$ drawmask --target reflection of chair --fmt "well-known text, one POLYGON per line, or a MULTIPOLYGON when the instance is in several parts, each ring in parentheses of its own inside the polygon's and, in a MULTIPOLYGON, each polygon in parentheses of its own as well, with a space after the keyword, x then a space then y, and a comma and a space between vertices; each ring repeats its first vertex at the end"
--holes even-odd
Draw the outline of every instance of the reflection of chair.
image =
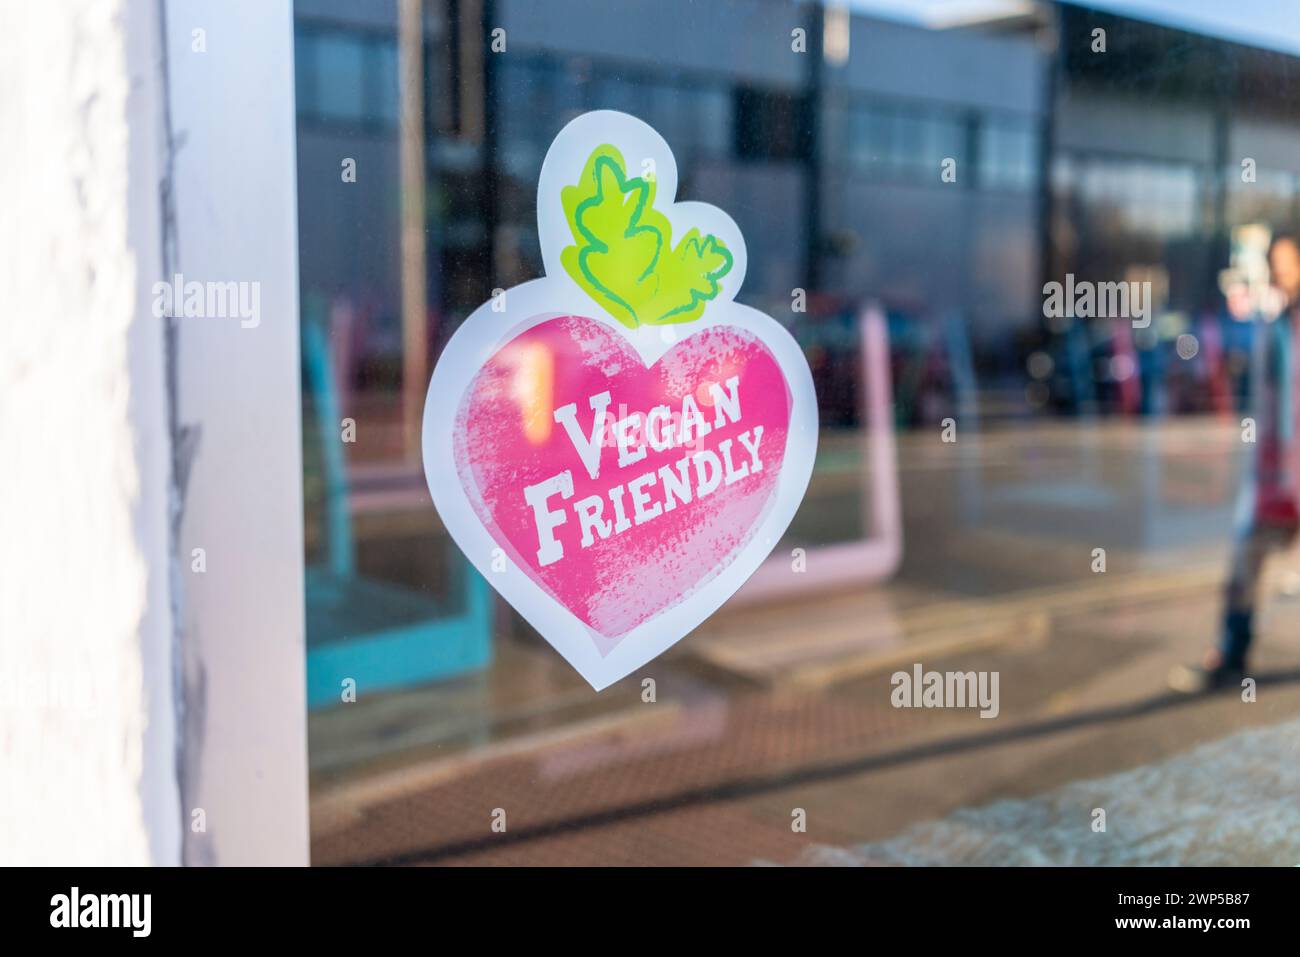
POLYGON ((454 559, 458 570, 449 586, 450 600, 438 600, 396 585, 362 578, 356 574, 346 463, 338 429, 341 419, 322 302, 309 299, 301 331, 306 386, 315 408, 324 489, 325 565, 308 568, 305 581, 308 703, 313 709, 341 702, 342 681, 354 678, 358 694, 446 678, 484 667, 490 659, 491 605, 487 583, 457 554, 454 559))
POLYGON ((852 330, 859 369, 861 416, 864 431, 861 465, 864 527, 860 538, 816 547, 804 574, 791 575, 788 556, 771 556, 731 599, 732 605, 771 600, 812 591, 872 583, 891 577, 901 560, 903 543, 889 358, 889 335, 885 315, 878 305, 869 304, 852 312, 852 330))

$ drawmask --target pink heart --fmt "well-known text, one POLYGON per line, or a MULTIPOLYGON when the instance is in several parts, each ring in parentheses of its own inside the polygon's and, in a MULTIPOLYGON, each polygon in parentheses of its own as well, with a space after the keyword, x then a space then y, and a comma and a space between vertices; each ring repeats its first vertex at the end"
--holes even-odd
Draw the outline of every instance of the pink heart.
POLYGON ((747 547, 772 503, 785 454, 792 399, 785 377, 768 346, 742 327, 715 325, 685 337, 648 368, 624 335, 599 321, 566 315, 536 324, 500 348, 472 380, 458 408, 455 449, 456 472, 479 518, 509 558, 539 586, 589 627, 599 652, 605 656, 629 631, 681 602, 720 573, 747 547), (593 397, 609 392, 608 404, 593 410, 593 397), (541 505, 530 504, 524 489, 533 486, 541 505), (604 430, 595 431, 597 415, 604 410, 604 430))

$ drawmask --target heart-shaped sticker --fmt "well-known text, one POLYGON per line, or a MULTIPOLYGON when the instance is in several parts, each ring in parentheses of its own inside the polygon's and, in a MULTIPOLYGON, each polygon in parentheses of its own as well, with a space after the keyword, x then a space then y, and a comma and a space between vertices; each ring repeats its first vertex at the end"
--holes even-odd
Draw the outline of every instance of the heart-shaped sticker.
POLYGON ((745 273, 746 255, 739 229, 721 210, 701 203, 672 203, 678 175, 669 147, 649 126, 626 114, 601 111, 582 115, 563 128, 548 152, 539 181, 538 220, 547 277, 501 292, 470 315, 449 341, 434 371, 425 405, 423 458, 431 494, 445 526, 476 568, 598 690, 631 672, 683 637, 719 607, 762 563, 789 524, 806 490, 816 449, 817 411, 810 373, 801 351, 786 330, 764 314, 733 301, 745 273))

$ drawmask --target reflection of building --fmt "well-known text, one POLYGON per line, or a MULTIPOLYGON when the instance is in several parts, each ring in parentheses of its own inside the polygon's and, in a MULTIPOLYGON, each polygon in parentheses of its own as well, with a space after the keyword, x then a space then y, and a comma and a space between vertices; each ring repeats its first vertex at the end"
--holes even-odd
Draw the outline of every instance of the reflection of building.
MULTIPOLYGON (((502 0, 429 0, 425 5, 430 300, 435 340, 498 287, 507 287, 540 271, 533 220, 536 177, 545 149, 560 126, 577 112, 604 107, 634 112, 662 131, 678 155, 685 193, 728 208, 749 238, 752 265, 743 296, 779 309, 797 287, 841 297, 875 296, 911 315, 959 314, 970 335, 980 384, 1023 379, 1023 352, 1040 331, 1040 284, 1069 271, 1084 279, 1152 278, 1169 308, 1187 315, 1211 303, 1233 226, 1249 222, 1285 223, 1297 215, 1300 133, 1294 120, 1291 57, 1067 5, 1042 4, 1035 15, 963 30, 928 30, 775 0, 604 5, 562 0, 540 5, 502 0), (1091 50, 1097 27, 1107 31, 1107 52, 1091 50), (494 29, 503 29, 504 53, 489 52, 494 29), (1243 183, 1241 162, 1254 159, 1254 182, 1243 183)), ((383 382, 399 369, 395 10, 386 6, 305 0, 297 5, 303 291, 348 292, 370 315, 360 367, 383 382), (354 156, 362 177, 386 184, 384 194, 337 189, 339 157, 354 156)), ((1081 402, 1079 384, 1057 383, 1068 406, 1081 402)))
MULTIPOLYGON (((745 296, 788 302, 795 287, 853 296, 878 295, 916 309, 968 306, 982 322, 1032 314, 1038 231, 1038 137, 1041 126, 1043 58, 1032 39, 930 31, 855 17, 850 28, 851 55, 842 66, 821 65, 819 11, 804 5, 767 0, 720 4, 595 5, 569 0, 540 5, 498 2, 474 25, 460 21, 482 5, 468 0, 456 4, 426 3, 432 300, 451 315, 460 317, 491 293, 538 272, 533 196, 541 161, 553 135, 572 114, 595 108, 625 109, 662 131, 679 158, 684 192, 729 209, 749 238, 751 265, 745 296), (465 56, 466 42, 487 46, 497 25, 506 31, 507 52, 478 59, 465 56), (940 163, 954 159, 956 183, 942 182, 940 163), (481 80, 490 96, 466 88, 481 80)), ((363 174, 397 185, 394 13, 358 12, 333 0, 312 0, 297 5, 302 235, 330 237, 320 254, 303 257, 303 288, 366 290, 378 296, 396 290, 396 196, 381 207, 336 196, 338 156, 354 155, 363 174), (310 201, 316 189, 330 189, 330 203, 310 201)))
POLYGON ((1293 57, 1066 6, 1060 10, 1059 90, 1054 118, 1054 217, 1053 268, 1110 278, 1136 266, 1156 267, 1168 273, 1170 308, 1188 311, 1202 307, 1214 290, 1218 270, 1227 266, 1228 229, 1253 221, 1278 226, 1293 224, 1300 210, 1300 116, 1296 112, 1297 82, 1293 57), (1106 29, 1107 53, 1091 53, 1091 30, 1106 29), (1242 180, 1248 159, 1253 182, 1242 180))
MULTIPOLYGON (((897 421, 932 424, 951 413, 977 429, 976 414, 1050 406, 1069 411, 1230 408, 1242 385, 1251 327, 1226 318, 1216 298, 1234 227, 1287 224, 1297 214, 1300 134, 1294 111, 1293 57, 1063 4, 1040 4, 1028 15, 957 30, 924 29, 783 0, 593 4, 580 0, 424 0, 424 137, 429 343, 434 355, 461 319, 493 294, 540 274, 534 198, 545 150, 565 122, 588 109, 617 108, 644 118, 666 137, 678 161, 682 195, 727 209, 746 236, 750 263, 742 298, 791 323, 815 371, 823 429, 854 447, 863 384, 848 304, 878 298, 890 312, 897 421), (1068 274, 1092 283, 1150 280, 1159 313, 1147 331, 1120 320, 1044 320, 1042 284, 1068 274), (1179 360, 1172 343, 1184 331, 1204 340, 1196 362, 1179 360), (797 290, 806 291, 807 314, 791 309, 797 290), (1105 30, 1106 51, 1094 51, 1095 30, 1105 30)), ((410 331, 423 317, 402 305, 398 5, 302 0, 296 6, 301 277, 305 320, 304 354, 315 366, 306 387, 307 490, 309 562, 406 589, 457 575, 464 565, 428 508, 412 455, 411 403, 399 401, 410 331), (367 440, 327 459, 338 415, 363 421, 367 440), (342 181, 340 165, 355 159, 357 185, 342 181)), ((826 534, 851 538, 865 531, 828 497, 831 441, 809 500, 838 518, 826 534)), ((485 593, 456 585, 429 599, 482 628, 485 593)), ((456 659, 481 660, 479 645, 456 659)))
MULTIPOLYGON (((746 0, 725 4, 594 4, 566 0, 545 4, 427 0, 424 26, 429 318, 435 351, 456 323, 493 293, 539 274, 535 197, 544 152, 560 128, 577 113, 600 108, 624 109, 655 125, 675 151, 683 196, 720 205, 737 220, 748 241, 749 271, 742 297, 790 319, 796 288, 818 319, 795 330, 813 360, 824 427, 855 426, 861 409, 859 329, 842 305, 872 295, 917 314, 978 302, 974 318, 992 327, 1002 314, 1031 315, 1038 203, 1036 190, 1041 58, 1023 38, 944 34, 858 20, 844 34, 861 51, 835 70, 823 65, 820 9, 776 0, 746 0), (972 253, 991 249, 1026 282, 1005 283, 972 253), (909 62, 935 52, 951 64, 920 81, 909 75, 909 62), (955 183, 941 178, 945 159, 954 161, 955 183), (505 52, 487 52, 498 28, 505 52)), ((314 706, 333 703, 341 679, 389 689, 482 667, 487 657, 488 611, 483 580, 470 573, 427 505, 419 472, 401 461, 402 404, 395 400, 404 365, 400 222, 404 207, 399 154, 410 127, 399 128, 401 38, 396 5, 355 10, 337 0, 305 0, 296 7, 301 270, 304 311, 304 406, 309 698, 314 706), (355 415, 366 441, 340 448, 334 423, 355 415), (356 186, 340 175, 348 159, 355 162, 356 186)), ((794 526, 800 545, 867 536, 859 435, 842 429, 814 486, 812 522, 794 526)))
MULTIPOLYGON (((1250 327, 1213 311, 1233 228, 1255 222, 1274 227, 1296 218, 1300 154, 1291 57, 1067 5, 1039 4, 1027 15, 958 30, 923 29, 785 0, 595 4, 582 0, 423 0, 425 209, 429 350, 435 355, 458 322, 493 294, 540 274, 534 202, 541 163, 554 136, 573 115, 600 108, 625 110, 656 126, 675 152, 683 196, 719 205, 735 218, 747 239, 750 265, 741 298, 790 323, 814 369, 824 437, 813 489, 790 534, 805 544, 848 541, 869 533, 859 514, 862 375, 851 303, 878 298, 889 311, 897 422, 934 424, 951 413, 976 430, 978 413, 1051 406, 1070 411, 1229 408, 1244 373, 1250 327), (1045 321, 1042 285, 1070 273, 1083 282, 1151 281, 1163 313, 1140 335, 1123 320, 1045 321), (1178 360, 1172 341, 1189 330, 1205 341, 1196 363, 1178 360), (806 292, 807 314, 791 308, 798 289, 806 292), (1093 52, 1097 29, 1106 31, 1106 52, 1093 52)), ((413 649, 384 659, 420 663, 385 683, 452 673, 486 658, 488 594, 437 524, 411 453, 423 381, 398 398, 423 316, 402 302, 399 5, 302 0, 295 7, 301 274, 304 319, 307 540, 313 688, 329 694, 365 635, 376 642, 410 642, 413 649), (342 416, 356 416, 366 440, 340 450, 333 437, 342 416), (340 607, 376 608, 374 621, 344 620, 340 607), (401 588, 406 599, 360 600, 401 588), (355 161, 355 185, 339 174, 348 159, 355 161), (435 636, 432 621, 464 645, 435 636)))
POLYGON ((1057 48, 1052 77, 1056 97, 1051 115, 1051 212, 1044 245, 1048 276, 1059 278, 1068 272, 1092 281, 1149 279, 1157 297, 1157 324, 1149 333, 1133 337, 1119 324, 1112 329, 1095 325, 1067 331, 1064 337, 1078 348, 1059 351, 1074 356, 1053 384, 1056 397, 1070 408, 1115 407, 1150 413, 1168 409, 1222 409, 1247 363, 1250 329, 1228 319, 1219 294, 1219 273, 1229 265, 1233 230, 1255 222, 1271 229, 1294 227, 1300 208, 1300 120, 1294 106, 1298 92, 1294 57, 1066 5, 1057 8, 1057 48), (1170 345, 1183 332, 1194 333, 1206 346, 1195 366, 1179 361, 1170 345), (1105 30, 1106 53, 1093 52, 1096 30, 1105 30))

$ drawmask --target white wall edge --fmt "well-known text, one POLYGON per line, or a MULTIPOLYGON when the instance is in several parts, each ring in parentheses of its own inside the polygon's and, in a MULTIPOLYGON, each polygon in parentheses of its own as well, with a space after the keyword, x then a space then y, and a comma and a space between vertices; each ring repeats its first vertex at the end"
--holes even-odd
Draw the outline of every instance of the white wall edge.
POLYGON ((245 283, 246 309, 227 308, 228 316, 174 319, 177 427, 174 437, 194 450, 187 483, 180 491, 181 518, 176 579, 183 619, 181 794, 186 864, 299 865, 308 863, 307 778, 294 72, 292 4, 284 0, 232 0, 218 4, 188 0, 161 0, 165 18, 174 200, 174 260, 186 283, 245 283), (204 571, 195 571, 194 549, 203 549, 204 571), (200 809, 204 831, 194 828, 200 809))

